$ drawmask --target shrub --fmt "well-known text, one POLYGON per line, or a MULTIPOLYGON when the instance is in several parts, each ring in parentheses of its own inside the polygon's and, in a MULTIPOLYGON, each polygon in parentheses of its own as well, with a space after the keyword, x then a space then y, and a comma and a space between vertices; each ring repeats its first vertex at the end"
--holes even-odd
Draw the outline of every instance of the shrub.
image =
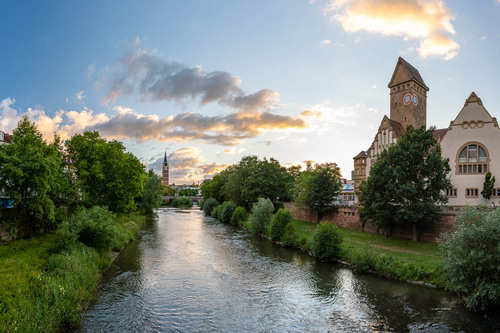
POLYGON ((225 223, 231 222, 230 221, 230 220, 233 214, 237 207, 232 201, 227 201, 222 204, 220 209, 219 212, 220 216, 219 220, 225 223))
POLYGON ((66 221, 62 225, 56 232, 51 244, 50 248, 50 252, 55 253, 64 252, 62 251, 67 251, 73 247, 77 243, 78 239, 78 232, 75 228, 71 228, 70 223, 66 221))
POLYGON ((262 234, 271 221, 273 214, 274 207, 271 201, 268 199, 259 198, 257 202, 253 204, 252 210, 252 214, 249 219, 249 227, 254 233, 258 234, 262 234))
POLYGON ((342 239, 340 235, 337 231, 335 226, 330 223, 322 222, 317 228, 313 235, 312 248, 313 255, 320 261, 335 261, 339 259, 340 255, 340 246, 342 239))
POLYGON ((272 240, 276 241, 281 240, 282 237, 285 232, 285 229, 286 225, 292 221, 292 216, 289 210, 285 210, 281 208, 277 211, 277 212, 272 219, 270 229, 270 235, 272 239, 272 240))
POLYGON ((205 201, 202 197, 199 201, 199 204, 200 210, 203 210, 203 206, 205 201))
POLYGON ((311 245, 309 240, 307 236, 301 236, 298 241, 298 246, 303 250, 307 252, 310 252, 311 250, 311 245))
POLYGON ((212 209, 211 216, 212 217, 217 219, 219 214, 219 211, 221 206, 219 205, 218 205, 212 209))
POLYGON ((69 220, 70 230, 76 232, 78 235, 78 240, 87 246, 92 247, 99 251, 108 251, 115 246, 117 232, 115 218, 114 214, 107 209, 107 207, 95 206, 90 209, 82 209, 69 220))
POLYGON ((296 234, 294 225, 292 223, 288 223, 285 228, 284 233, 281 239, 282 243, 283 246, 288 247, 294 247, 298 245, 298 235, 296 234))
POLYGON ((209 198, 205 200, 204 201, 203 206, 203 210, 206 215, 211 215, 212 210, 217 206, 219 205, 218 201, 214 198, 209 198))
POLYGON ((230 223, 234 225, 243 225, 243 223, 247 221, 248 217, 248 213, 246 212, 245 208, 240 206, 241 207, 237 207, 232 216, 230 220, 230 223))
POLYGON ((189 197, 183 196, 178 196, 174 198, 172 202, 172 205, 177 208, 188 208, 193 206, 193 202, 192 201, 189 197))
POLYGON ((456 221, 457 228, 455 233, 442 235, 439 246, 443 254, 444 266, 444 278, 449 288, 462 295, 467 297, 467 307, 474 309, 479 309, 483 310, 491 306, 500 306, 500 208, 491 213, 484 208, 477 210, 471 206, 461 214, 457 216, 456 221))

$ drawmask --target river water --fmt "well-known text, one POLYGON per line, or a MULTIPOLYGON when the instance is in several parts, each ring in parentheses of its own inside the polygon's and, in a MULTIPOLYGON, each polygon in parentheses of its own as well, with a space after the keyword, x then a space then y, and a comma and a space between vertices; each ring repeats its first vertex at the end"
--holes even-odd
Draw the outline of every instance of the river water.
POLYGON ((455 296, 447 292, 376 277, 372 275, 356 275, 351 270, 340 265, 318 263, 308 255, 274 245, 269 241, 253 235, 244 230, 225 225, 194 210, 164 210, 159 212, 158 219, 149 223, 139 233, 138 241, 130 244, 118 257, 107 272, 99 289, 98 298, 83 317, 81 332, 379 332, 500 332, 500 320, 467 311, 455 296))

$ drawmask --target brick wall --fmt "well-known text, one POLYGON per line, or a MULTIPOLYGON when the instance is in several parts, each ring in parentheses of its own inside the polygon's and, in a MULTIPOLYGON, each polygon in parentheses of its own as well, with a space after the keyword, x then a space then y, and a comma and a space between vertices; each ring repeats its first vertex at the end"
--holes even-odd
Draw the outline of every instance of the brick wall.
MULTIPOLYGON (((331 221, 336 225, 343 228, 352 229, 362 231, 362 224, 358 214, 358 206, 340 206, 336 212, 325 215, 323 219, 325 221, 331 221)), ((439 220, 435 222, 433 228, 422 232, 419 239, 425 241, 436 241, 436 239, 441 233, 453 230, 456 213, 441 213, 439 220)), ((303 220, 315 223, 317 223, 317 217, 315 213, 308 208, 296 206, 291 203, 284 203, 284 208, 290 210, 294 219, 303 220)), ((393 237, 412 239, 412 227, 407 227, 395 226, 393 233, 393 237)), ((373 224, 367 221, 363 231, 374 233, 378 233, 383 234, 383 230, 377 230, 373 224)))

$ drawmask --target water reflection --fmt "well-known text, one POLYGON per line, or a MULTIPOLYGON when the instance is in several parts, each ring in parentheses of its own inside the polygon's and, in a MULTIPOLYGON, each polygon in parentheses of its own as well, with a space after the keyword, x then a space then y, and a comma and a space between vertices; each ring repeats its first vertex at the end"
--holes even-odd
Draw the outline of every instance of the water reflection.
POLYGON ((85 316, 81 332, 140 331, 198 331, 206 332, 233 331, 356 332, 388 331, 401 332, 493 331, 500 328, 498 321, 486 321, 482 316, 474 315, 457 305, 458 299, 445 292, 365 275, 356 275, 343 266, 318 263, 312 258, 300 252, 275 246, 269 241, 203 216, 200 211, 161 211, 157 220, 148 223, 147 227, 140 231, 139 240, 128 247, 118 258, 106 275, 99 292, 99 298, 85 316))

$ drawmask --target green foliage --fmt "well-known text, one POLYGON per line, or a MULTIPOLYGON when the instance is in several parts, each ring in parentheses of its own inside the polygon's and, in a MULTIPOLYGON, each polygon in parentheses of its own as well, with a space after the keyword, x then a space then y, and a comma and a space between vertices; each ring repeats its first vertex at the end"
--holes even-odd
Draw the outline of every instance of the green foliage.
POLYGON ((205 214, 206 215, 210 215, 213 209, 219 205, 219 202, 214 198, 209 198, 205 200, 204 201, 203 206, 203 210, 205 214))
POLYGON ((191 198, 184 196, 177 196, 179 197, 175 197, 172 202, 172 205, 177 208, 188 208, 193 206, 193 202, 192 202, 191 198))
POLYGON ((252 213, 248 221, 249 229, 253 231, 254 233, 258 234, 262 234, 266 228, 267 228, 271 221, 273 216, 274 207, 272 202, 268 199, 259 198, 257 203, 254 203, 252 209, 252 213))
POLYGON ((239 207, 236 208, 231 217, 230 222, 232 225, 236 225, 241 226, 248 220, 248 214, 244 207, 239 206, 239 207))
POLYGON ((87 132, 83 134, 77 134, 66 142, 67 149, 76 169, 76 175, 81 185, 83 191, 85 204, 89 206, 98 205, 107 206, 111 211, 128 213, 136 209, 134 198, 141 196, 143 190, 144 166, 133 154, 126 152, 123 144, 115 140, 107 141, 99 136, 98 132, 87 132))
POLYGON ((55 144, 49 145, 43 140, 42 135, 35 126, 26 116, 17 123, 12 135, 13 143, 6 145, 0 145, 0 193, 14 200, 16 213, 16 225, 12 227, 17 231, 17 222, 27 219, 30 223, 29 227, 33 230, 36 224, 40 223, 45 228, 53 229, 56 224, 56 209, 57 197, 63 199, 66 195, 64 188, 67 179, 62 166, 62 156, 55 144))
POLYGON ((282 200, 290 197, 290 193, 293 183, 293 177, 288 173, 286 168, 281 166, 278 161, 272 158, 269 160, 266 159, 260 160, 255 156, 245 156, 239 163, 232 166, 223 171, 220 176, 223 184, 223 189, 225 196, 237 204, 248 209, 259 198, 269 198, 272 203, 276 203, 279 197, 282 200))
POLYGON ((280 208, 277 213, 273 216, 270 227, 270 235, 272 240, 277 241, 281 240, 285 232, 286 227, 293 219, 292 215, 289 210, 285 210, 280 208))
POLYGON ((101 252, 105 252, 111 250, 115 245, 117 233, 115 218, 114 214, 105 207, 99 206, 95 206, 90 209, 82 209, 69 220, 69 230, 76 233, 78 236, 78 241, 101 252))
POLYGON ((439 245, 444 257, 444 275, 449 287, 458 293, 467 297, 467 304, 468 308, 483 310, 491 306, 500 306, 500 209, 490 212, 484 207, 478 210, 469 206, 463 213, 456 217, 456 232, 444 235, 439 245))
POLYGON ((284 230, 284 233, 281 238, 282 245, 286 247, 294 247, 298 246, 298 236, 296 233, 294 225, 291 223, 287 223, 284 230))
POLYGON ((197 196, 198 194, 198 190, 196 189, 188 188, 184 188, 179 191, 179 196, 197 196))
POLYGON ((211 212, 211 217, 214 218, 218 219, 220 208, 222 206, 218 205, 214 207, 211 212))
POLYGON ((162 184, 162 179, 154 173, 150 172, 147 179, 142 196, 140 207, 142 213, 149 216, 153 215, 154 210, 159 208, 163 200, 164 187, 162 184))
POLYGON ((224 183, 222 178, 221 175, 216 175, 210 180, 206 180, 201 187, 202 195, 204 199, 213 198, 217 200, 217 202, 221 202, 225 201, 225 196, 223 190, 224 183))
POLYGON ((177 191, 173 188, 169 186, 163 185, 164 192, 162 193, 166 196, 175 196, 176 192, 177 191))
POLYGON ((237 207, 232 201, 225 201, 221 206, 219 213, 220 213, 219 220, 225 223, 230 222, 232 216, 237 207))
POLYGON ((313 254, 318 260, 323 261, 337 261, 340 257, 340 246, 342 242, 342 238, 338 232, 333 224, 329 223, 322 223, 318 225, 318 226, 313 236, 312 245, 312 250, 313 254))
POLYGON ((360 206, 360 216, 364 222, 371 220, 377 227, 385 230, 387 236, 391 236, 393 224, 398 223, 413 226, 413 238, 416 242, 418 235, 418 231, 423 229, 435 220, 440 212, 437 204, 446 203, 448 199, 443 192, 452 186, 447 176, 450 170, 448 159, 442 158, 440 146, 433 137, 433 129, 427 130, 423 127, 418 129, 408 126, 405 132, 396 144, 383 151, 370 171, 369 179, 361 185, 360 206))
POLYGON ((51 252, 56 253, 67 251, 72 248, 77 244, 78 238, 78 233, 75 227, 71 227, 70 223, 66 220, 56 232, 53 240, 51 248, 51 252))
POLYGON ((491 172, 488 171, 485 176, 485 179, 483 185, 483 191, 482 189, 481 194, 486 200, 490 200, 490 199, 493 193, 495 184, 495 176, 492 176, 491 172))

